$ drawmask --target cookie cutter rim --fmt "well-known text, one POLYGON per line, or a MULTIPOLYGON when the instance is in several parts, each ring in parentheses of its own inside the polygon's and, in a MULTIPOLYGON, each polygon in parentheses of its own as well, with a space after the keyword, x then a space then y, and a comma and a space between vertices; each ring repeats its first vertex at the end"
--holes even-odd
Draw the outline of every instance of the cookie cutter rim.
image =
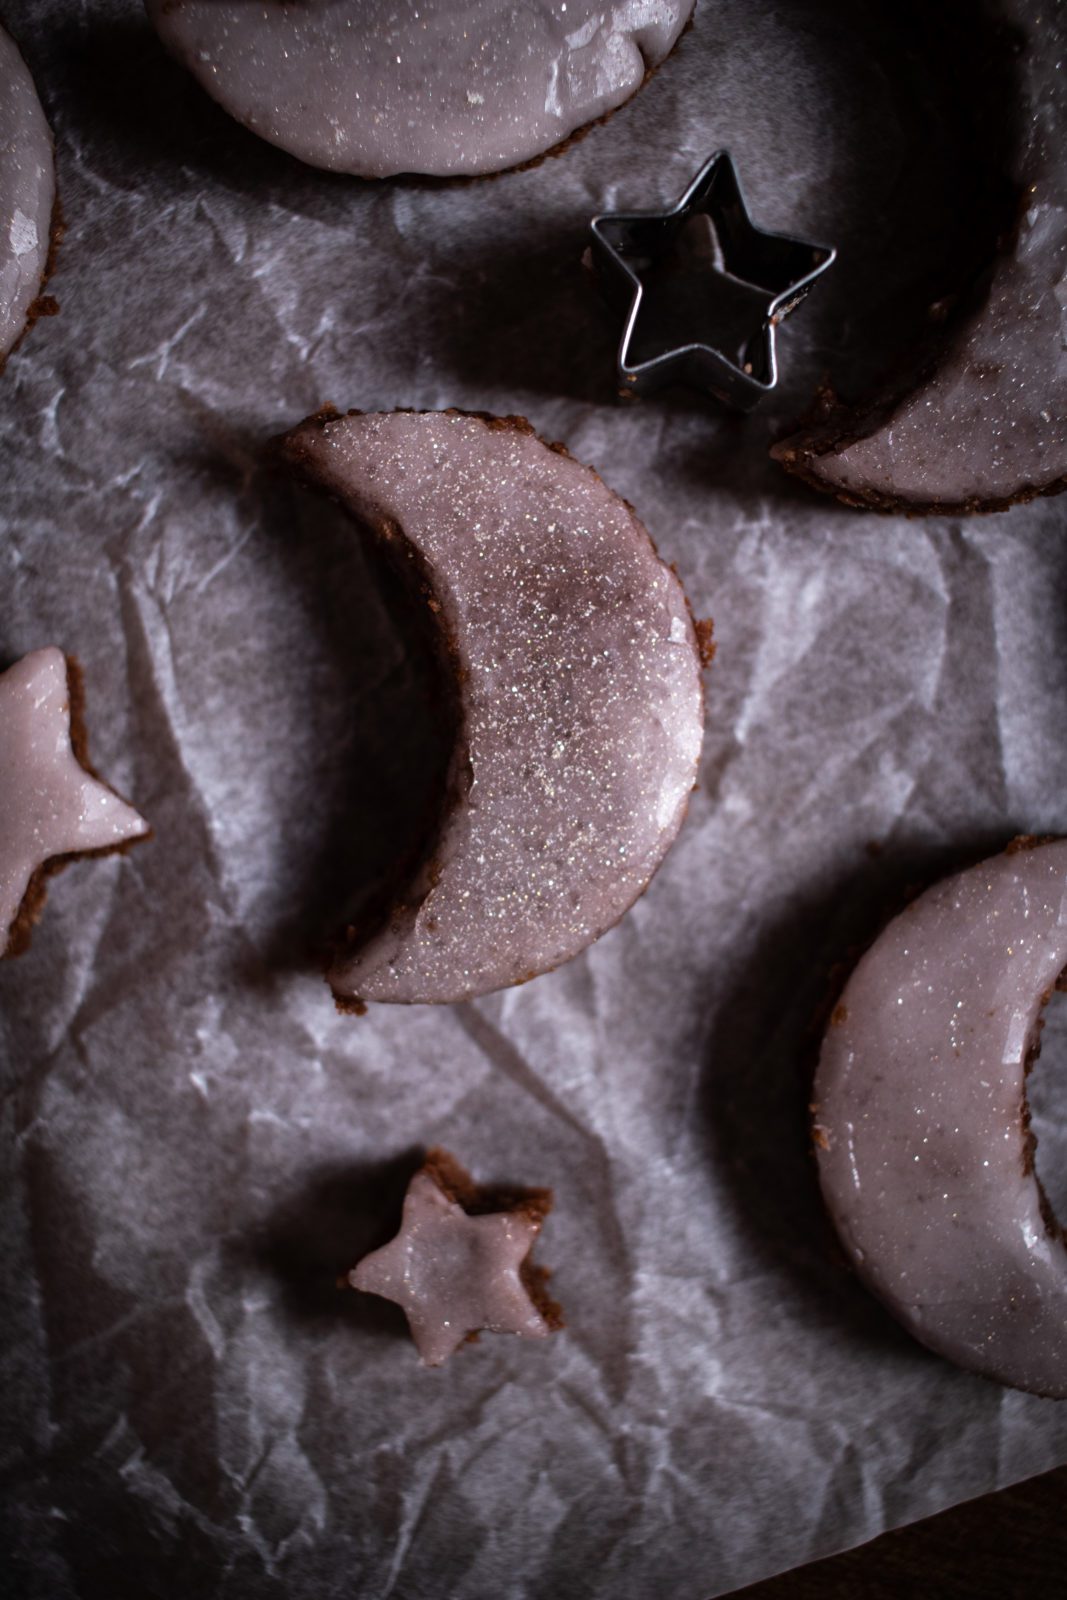
POLYGON ((625 288, 629 302, 615 365, 624 396, 647 393, 670 382, 684 383, 709 392, 724 403, 747 412, 777 386, 778 370, 775 333, 779 323, 797 307, 836 258, 836 248, 757 227, 752 221, 730 150, 722 147, 706 160, 677 202, 665 210, 600 213, 591 220, 592 260, 607 286, 615 286, 617 300, 625 288), (772 297, 745 350, 759 357, 740 366, 715 347, 697 340, 665 351, 643 362, 631 363, 628 358, 644 295, 644 283, 626 257, 623 248, 636 229, 642 229, 646 242, 655 231, 663 237, 652 258, 668 247, 691 215, 708 214, 718 238, 732 234, 731 245, 743 238, 749 250, 749 263, 773 281, 761 283, 727 270, 724 274, 751 287, 762 288, 772 297), (791 263, 805 256, 811 259, 806 271, 798 274, 791 263), (774 280, 782 275, 788 280, 778 288, 774 280), (608 230, 622 236, 613 243, 608 230), (792 266, 787 275, 782 271, 783 263, 792 266))

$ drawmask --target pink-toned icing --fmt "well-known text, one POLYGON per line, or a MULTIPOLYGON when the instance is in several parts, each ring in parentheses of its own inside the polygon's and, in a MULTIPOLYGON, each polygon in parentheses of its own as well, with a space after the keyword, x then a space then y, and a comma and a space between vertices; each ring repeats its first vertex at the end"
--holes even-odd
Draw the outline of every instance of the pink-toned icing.
POLYGON ((69 854, 113 848, 147 834, 148 826, 136 811, 83 769, 72 751, 70 732, 70 702, 66 660, 60 649, 49 647, 29 654, 0 676, 0 951, 5 946, 33 873, 50 859, 69 854))
POLYGON ((520 1269, 540 1232, 541 1220, 513 1211, 469 1216, 459 1204, 449 1198, 427 1171, 417 1172, 405 1197, 401 1230, 393 1241, 363 1259, 348 1276, 353 1287, 392 1300, 404 1309, 423 1365, 440 1366, 472 1332, 482 1330, 534 1338, 546 1337, 551 1331, 522 1282, 520 1269))
POLYGON ((53 141, 31 77, 13 40, 0 28, 0 363, 24 330, 32 304, 39 295, 50 249, 55 189, 53 141))
POLYGON ((916 1337, 957 1364, 1038 1394, 1067 1398, 1067 1248, 1042 1203, 1025 1129, 1025 1067, 1044 1002, 1067 964, 1067 840, 1009 851, 936 885, 893 921, 857 966, 825 1038, 815 1082, 815 1136, 822 1191, 849 1258, 862 1278, 916 1337))
POLYGON ((497 426, 460 413, 388 414, 312 419, 287 436, 285 451, 307 478, 337 495, 371 530, 401 530, 422 558, 458 668, 462 726, 453 782, 455 798, 422 876, 405 894, 405 906, 374 939, 339 956, 329 980, 341 999, 449 1003, 522 981, 573 957, 617 921, 642 892, 680 828, 697 770, 704 727, 699 653, 683 590, 632 511, 590 469, 542 443, 527 427, 497 426))
POLYGON ((646 71, 667 56, 692 12, 694 0, 309 0, 297 4, 258 0, 146 0, 147 12, 169 48, 226 110, 257 134, 313 165, 373 178, 408 172, 442 175, 492 173, 537 156, 628 98, 641 85, 646 71))

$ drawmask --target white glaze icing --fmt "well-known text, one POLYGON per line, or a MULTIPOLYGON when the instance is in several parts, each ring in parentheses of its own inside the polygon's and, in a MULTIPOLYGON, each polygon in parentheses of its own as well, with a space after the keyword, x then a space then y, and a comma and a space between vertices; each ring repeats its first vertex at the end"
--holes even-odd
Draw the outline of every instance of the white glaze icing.
POLYGON ((855 1269, 916 1337, 951 1360, 1018 1388, 1067 1397, 1067 1253, 1062 1236, 1045 1222, 1038 1183, 1029 1163, 1024 1119, 1024 1065, 1044 1001, 1067 964, 1067 840, 1003 854, 933 887, 890 924, 856 968, 826 1035, 815 1082, 815 1134, 821 1185, 832 1217, 855 1269))
POLYGON ((463 726, 456 781, 461 790, 433 850, 433 871, 407 895, 408 906, 368 943, 338 959, 329 977, 336 994, 345 999, 448 1003, 522 981, 575 956, 621 917, 646 886, 681 826, 696 774, 704 727, 700 661, 685 595, 630 508, 588 468, 549 448, 527 428, 494 426, 460 413, 388 414, 308 421, 288 436, 287 451, 305 475, 343 500, 369 527, 398 526, 424 560, 459 668, 463 726))
POLYGON ((439 175, 491 173, 536 157, 637 91, 647 69, 666 57, 692 12, 694 0, 405 0, 304 0, 301 4, 240 0, 146 0, 148 13, 169 48, 225 108, 248 128, 313 165, 374 178, 408 171, 439 175))
POLYGON ((31 77, 13 40, 0 28, 0 363, 24 330, 32 303, 39 295, 50 249, 55 189, 53 141, 31 77))
POLYGON ((395 1240, 363 1259, 348 1276, 353 1287, 394 1301, 404 1309, 423 1365, 440 1366, 473 1331, 483 1330, 541 1338, 551 1331, 522 1282, 519 1270, 540 1232, 541 1222, 520 1213, 502 1212, 470 1216, 444 1193, 428 1172, 420 1171, 413 1177, 405 1199, 401 1229, 395 1240))
POLYGON ((66 659, 59 649, 51 647, 31 653, 0 676, 0 950, 5 946, 33 873, 50 859, 69 854, 113 848, 147 834, 148 826, 136 811, 83 769, 72 751, 70 735, 70 705, 66 659))

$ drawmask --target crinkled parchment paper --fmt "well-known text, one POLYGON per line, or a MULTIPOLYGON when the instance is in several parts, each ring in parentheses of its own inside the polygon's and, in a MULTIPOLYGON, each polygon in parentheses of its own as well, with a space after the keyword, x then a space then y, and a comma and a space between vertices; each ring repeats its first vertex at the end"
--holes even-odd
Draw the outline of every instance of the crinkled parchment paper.
MULTIPOLYGON (((53 286, 63 313, 35 328, 0 381, 0 644, 5 660, 55 641, 82 659, 96 764, 154 823, 153 843, 59 877, 30 954, 0 971, 5 1183, 3 1190, 5 1592, 37 1597, 608 1597, 702 1599, 1067 1459, 1067 1410, 957 1372, 906 1337, 843 1269, 820 1213, 804 1134, 805 1064, 829 969, 865 940, 904 891, 1022 831, 1067 829, 1067 501, 1047 500, 992 519, 912 522, 849 513, 789 480, 765 458, 767 444, 821 375, 883 363, 910 312, 889 287, 916 282, 938 224, 938 71, 917 96, 905 46, 860 36, 855 6, 704 0, 694 30, 635 102, 558 160, 483 184, 363 184, 313 173, 241 131, 164 58, 135 4, 7 0, 4 20, 22 39, 56 132, 67 234, 53 286), (264 441, 324 402, 367 408, 460 406, 522 412, 631 499, 719 637, 700 786, 683 834, 645 899, 602 943, 554 975, 471 1005, 338 1016, 313 965, 314 939, 382 854, 383 829, 419 799, 420 670, 399 614, 345 525, 263 468, 264 441), (580 266, 588 216, 602 207, 667 204, 721 143, 733 147, 756 219, 839 243, 842 260, 781 335, 785 393, 747 421, 681 395, 624 408, 613 402, 614 324, 580 266), (440 1371, 422 1371, 390 1307, 334 1290, 333 1275, 386 1231, 416 1146, 439 1140, 487 1177, 554 1185, 558 1204, 542 1238, 569 1329, 544 1345, 488 1338, 440 1371)), ((1038 1162, 1052 1188, 1067 1167, 1066 1116, 1047 1103, 1038 1162)))

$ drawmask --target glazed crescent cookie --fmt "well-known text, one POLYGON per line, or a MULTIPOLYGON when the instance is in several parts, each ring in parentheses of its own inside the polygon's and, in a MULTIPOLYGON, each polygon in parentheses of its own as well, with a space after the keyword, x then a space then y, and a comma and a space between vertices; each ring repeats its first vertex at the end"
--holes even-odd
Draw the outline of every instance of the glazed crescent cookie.
POLYGON ((408 172, 442 176, 492 174, 538 157, 627 100, 671 50, 692 13, 694 0, 413 0, 324 0, 263 4, 261 0, 145 0, 148 14, 169 49, 228 112, 255 133, 314 166, 376 179, 408 172))
POLYGON ((828 405, 812 424, 776 445, 771 453, 788 469, 849 504, 911 514, 995 511, 1067 487, 1067 353, 1064 288, 1067 264, 1067 7, 1042 0, 998 0, 992 18, 999 26, 996 49, 1010 50, 1017 103, 1010 108, 1019 129, 1009 174, 1017 199, 1017 215, 979 301, 940 353, 932 350, 921 364, 921 382, 902 393, 895 388, 860 407, 828 405))
POLYGON ((1003 854, 935 885, 889 924, 851 976, 825 1037, 815 1081, 814 1134, 823 1195, 849 1258, 860 1277, 918 1339, 950 1360, 1011 1386, 1047 1396, 1067 1397, 1067 1247, 1035 1175, 1025 1091, 1025 1075, 1037 1052, 1043 1006, 1067 968, 1067 841, 1019 840, 1003 854))
POLYGON ((643 892, 680 829, 696 777, 704 727, 700 642, 681 586, 632 510, 588 467, 543 442, 521 418, 494 419, 455 412, 318 415, 295 428, 280 444, 283 457, 305 480, 335 496, 407 573, 441 643, 442 674, 455 701, 458 729, 445 816, 416 875, 373 937, 355 928, 328 975, 343 1008, 374 1001, 451 1003, 524 981, 571 959, 613 925, 643 892))

